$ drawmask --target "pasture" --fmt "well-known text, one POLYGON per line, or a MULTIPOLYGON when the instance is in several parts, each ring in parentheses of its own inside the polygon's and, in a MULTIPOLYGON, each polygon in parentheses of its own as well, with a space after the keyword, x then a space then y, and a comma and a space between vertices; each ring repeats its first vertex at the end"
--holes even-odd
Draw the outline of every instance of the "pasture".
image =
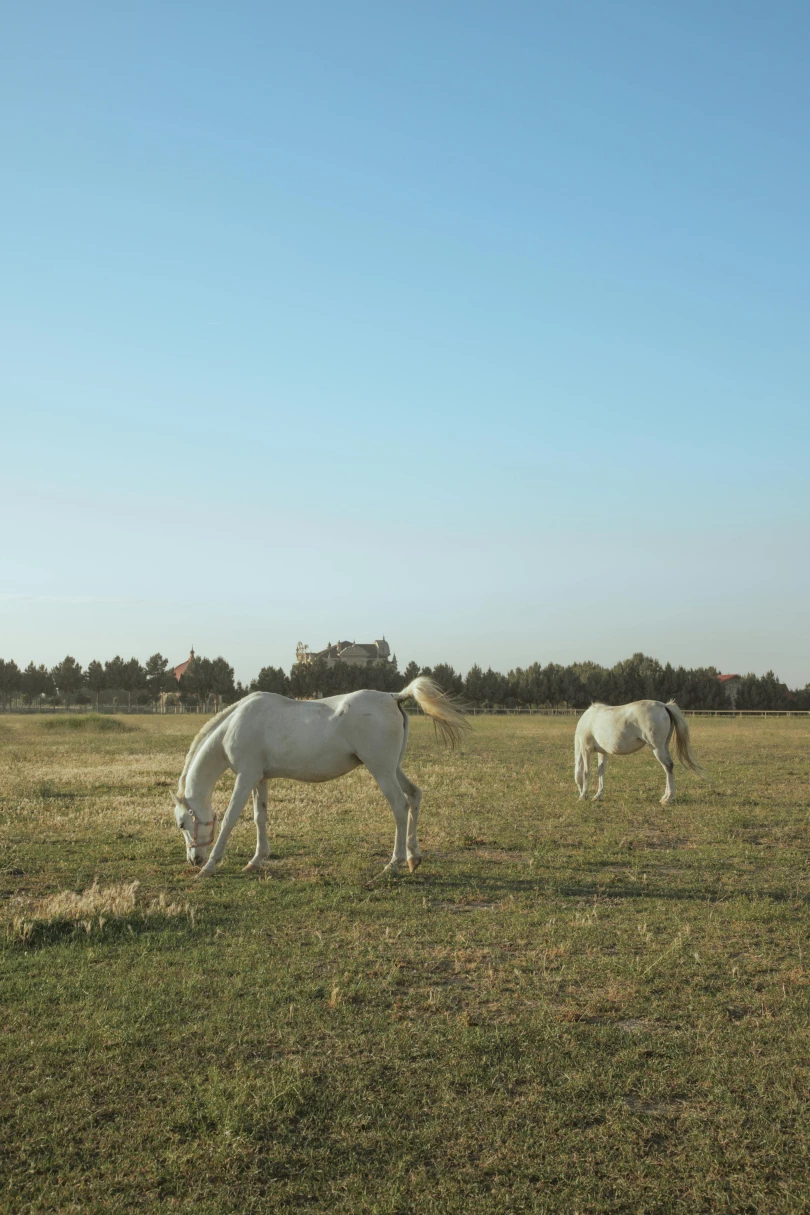
MULTIPOLYGON (((200 717, 132 718, 102 732, 4 716, 0 721, 3 1060, 0 1209, 11 1212, 193 1212, 197 1215, 277 1211, 598 1213, 795 1212, 810 1210, 809 792, 810 720, 691 720, 695 751, 708 770, 704 782, 676 768, 678 802, 663 808, 661 769, 649 753, 610 761, 604 803, 578 803, 573 777, 573 718, 478 718, 458 754, 442 749, 425 719, 414 719, 404 769, 425 791, 419 831, 424 860, 417 874, 368 884, 390 857, 394 820, 366 771, 323 785, 270 784, 270 863, 262 876, 241 873, 256 844, 252 820, 245 811, 216 878, 198 881, 187 867, 169 796, 200 717)), ((231 784, 223 780, 215 804, 221 814, 231 784)))

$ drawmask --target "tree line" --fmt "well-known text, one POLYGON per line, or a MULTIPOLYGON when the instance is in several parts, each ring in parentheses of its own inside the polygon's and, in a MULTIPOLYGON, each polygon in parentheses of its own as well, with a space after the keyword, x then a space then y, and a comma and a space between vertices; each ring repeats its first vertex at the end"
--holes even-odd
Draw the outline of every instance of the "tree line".
MULTIPOLYGON (((302 699, 342 694, 362 688, 399 691, 418 675, 430 675, 448 692, 469 705, 484 708, 559 707, 584 708, 594 701, 618 705, 639 699, 676 700, 684 709, 728 708, 729 698, 715 668, 674 667, 639 653, 608 668, 591 661, 566 665, 535 663, 503 673, 476 664, 464 675, 449 664, 422 667, 412 660, 400 673, 396 661, 355 666, 338 661, 329 667, 323 659, 293 664, 289 672, 267 665, 247 687, 234 680, 234 670, 224 657, 194 656, 178 682, 166 658, 157 652, 143 663, 134 657, 126 661, 119 656, 103 663, 95 659, 84 668, 70 655, 51 668, 31 662, 21 670, 13 660, 0 660, 0 702, 5 708, 15 704, 61 704, 141 706, 158 703, 163 693, 172 693, 186 705, 220 708, 257 689, 302 699)), ((737 709, 810 709, 810 684, 801 690, 791 690, 770 671, 764 675, 748 674, 742 677, 736 695, 737 709)))
POLYGON ((213 700, 216 707, 246 694, 246 690, 234 681, 234 669, 221 657, 210 659, 195 655, 178 682, 166 658, 157 652, 142 664, 135 656, 127 661, 118 656, 105 662, 93 660, 84 668, 70 655, 51 668, 31 662, 21 670, 13 660, 0 660, 0 700, 5 706, 18 701, 27 706, 41 702, 49 705, 94 704, 98 707, 102 701, 122 707, 143 706, 158 702, 163 693, 173 693, 183 702, 207 703, 213 700))
MULTIPOLYGON (((356 667, 337 661, 330 669, 323 659, 293 666, 289 674, 272 666, 263 668, 249 690, 265 690, 296 697, 329 696, 367 687, 398 692, 419 674, 431 676, 448 692, 470 706, 486 708, 556 707, 585 708, 595 701, 618 705, 639 699, 676 700, 684 709, 728 709, 730 699, 715 667, 697 668, 674 667, 639 653, 608 668, 591 661, 567 665, 535 663, 503 673, 476 664, 464 675, 449 664, 421 667, 413 661, 400 674, 395 661, 356 667)), ((737 709, 810 709, 810 683, 802 690, 791 690, 770 671, 763 675, 749 674, 742 677, 736 695, 737 709)))

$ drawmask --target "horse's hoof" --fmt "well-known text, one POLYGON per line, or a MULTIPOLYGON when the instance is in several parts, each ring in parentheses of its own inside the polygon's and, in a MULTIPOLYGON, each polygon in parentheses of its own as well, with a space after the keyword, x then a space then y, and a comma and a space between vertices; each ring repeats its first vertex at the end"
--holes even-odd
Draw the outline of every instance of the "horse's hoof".
POLYGON ((421 863, 421 855, 416 855, 408 858, 408 869, 412 875, 421 863))
POLYGON ((208 865, 204 865, 199 871, 197 875, 198 880, 203 877, 210 877, 214 875, 215 871, 215 867, 209 867, 208 865))
POLYGON ((676 799, 664 797, 660 801, 661 806, 668 806, 673 804, 676 799))
POLYGON ((269 856, 261 856, 258 858, 252 858, 243 868, 243 872, 259 872, 263 870, 269 859, 269 856))

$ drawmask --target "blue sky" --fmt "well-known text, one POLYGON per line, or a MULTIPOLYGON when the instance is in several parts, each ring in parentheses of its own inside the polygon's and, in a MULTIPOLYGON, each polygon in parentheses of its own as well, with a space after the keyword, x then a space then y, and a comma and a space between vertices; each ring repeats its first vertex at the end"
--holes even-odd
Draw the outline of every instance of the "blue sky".
POLYGON ((7 13, 0 57, 2 412, 0 655, 22 662, 163 652, 175 663, 189 651, 226 655, 244 680, 268 663, 290 667, 296 643, 386 636, 403 662, 510 665, 591 658, 608 664, 639 649, 668 661, 775 672, 795 686, 809 681, 808 372, 810 166, 806 131, 810 10, 797 3, 511 3, 22 5, 7 13))

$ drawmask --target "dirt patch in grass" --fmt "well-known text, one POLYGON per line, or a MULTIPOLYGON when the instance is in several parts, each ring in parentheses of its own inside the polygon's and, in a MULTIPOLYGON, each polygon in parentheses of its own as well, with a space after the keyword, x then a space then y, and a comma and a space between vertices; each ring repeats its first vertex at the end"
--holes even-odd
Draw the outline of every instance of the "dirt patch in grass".
POLYGON ((670 1119, 676 1119, 685 1111, 686 1103, 684 1099, 678 1098, 671 1100, 660 1100, 652 1098, 646 1098, 630 1095, 625 1100, 626 1107, 635 1115, 645 1117, 654 1117, 670 1119))
POLYGON ((472 900, 454 903, 440 903, 438 907, 442 910, 458 913, 471 913, 477 911, 488 911, 496 909, 500 904, 496 902, 490 902, 478 899, 470 899, 472 900))

